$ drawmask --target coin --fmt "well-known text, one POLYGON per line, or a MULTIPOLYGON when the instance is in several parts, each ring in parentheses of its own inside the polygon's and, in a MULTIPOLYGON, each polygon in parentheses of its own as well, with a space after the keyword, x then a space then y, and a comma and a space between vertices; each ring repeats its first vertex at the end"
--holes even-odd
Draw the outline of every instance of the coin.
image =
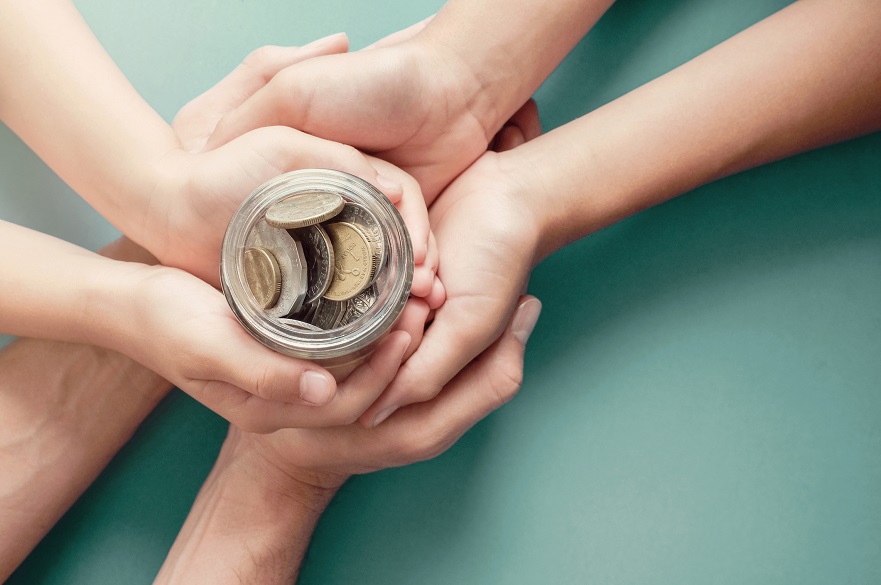
POLYGON ((244 255, 244 272, 250 291, 261 308, 267 309, 273 306, 279 298, 281 291, 282 279, 280 269, 276 258, 266 248, 253 247, 245 250, 244 255))
POLYGON ((335 221, 351 223, 356 225, 366 232, 373 247, 372 252, 374 268, 370 284, 376 279, 386 259, 386 247, 384 234, 381 226, 376 216, 363 205, 352 202, 346 202, 344 207, 334 219, 335 221))
POLYGON ((308 285, 305 303, 311 303, 323 296, 330 285, 334 274, 334 254, 332 245, 329 237, 325 230, 319 225, 313 225, 289 231, 294 238, 302 243, 308 271, 308 285))
POLYGON ((347 302, 346 310, 339 321, 337 326, 341 327, 350 324, 365 314, 377 300, 377 292, 376 287, 372 286, 357 295, 347 302))
POLYGON ((345 204, 344 199, 338 194, 326 192, 308 192, 291 196, 273 203, 265 215, 266 222, 271 226, 284 229, 299 228, 325 221, 337 215, 345 204))
POLYGON ((344 313, 350 301, 335 301, 323 298, 318 301, 315 312, 310 322, 324 330, 328 330, 337 328, 344 313))
POLYGON ((278 264, 281 276, 281 288, 278 300, 275 304, 266 310, 267 315, 274 317, 282 317, 300 309, 305 298, 307 287, 307 281, 306 262, 301 244, 293 239, 287 231, 274 228, 268 225, 264 220, 259 220, 248 236, 246 244, 249 248, 254 247, 264 248, 274 256, 278 264))
POLYGON ((357 225, 343 222, 336 222, 325 225, 326 230, 331 240, 335 255, 334 274, 331 284, 324 296, 328 299, 338 301, 347 300, 355 296, 366 288, 372 278, 373 263, 369 238, 357 225))
POLYGON ((301 321, 294 319, 284 318, 280 318, 279 322, 289 327, 301 330, 314 331, 323 331, 320 327, 301 321))

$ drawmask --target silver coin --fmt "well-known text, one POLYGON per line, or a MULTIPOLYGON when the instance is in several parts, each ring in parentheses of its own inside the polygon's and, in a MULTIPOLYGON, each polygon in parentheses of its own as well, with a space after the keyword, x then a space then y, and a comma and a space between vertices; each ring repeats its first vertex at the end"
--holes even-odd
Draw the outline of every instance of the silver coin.
POLYGON ((294 319, 284 318, 280 318, 279 322, 289 327, 300 330, 315 331, 323 331, 323 329, 312 324, 294 319))
POLYGON ((344 199, 336 193, 316 191, 316 192, 298 193, 275 202, 266 212, 265 219, 271 225, 278 228, 299 228, 325 221, 335 216, 342 208, 344 204, 344 199))
POLYGON ((281 275, 281 290, 276 304, 265 311, 270 317, 283 317, 300 309, 306 296, 307 284, 307 270, 302 245, 291 237, 286 230, 273 228, 261 219, 257 223, 249 234, 247 240, 247 247, 261 247, 270 251, 277 261, 281 275))
POLYGON ((340 327, 350 324, 365 314, 373 305, 377 299, 377 291, 375 287, 371 286, 354 297, 347 302, 347 307, 338 324, 340 327))
POLYGON ((331 241, 326 231, 319 224, 288 231, 294 238, 302 243, 308 271, 308 285, 305 303, 311 303, 323 296, 331 284, 334 274, 334 253, 331 241))
POLYGON ((347 307, 349 301, 335 301, 327 299, 321 299, 317 305, 316 309, 311 321, 314 325, 326 330, 334 329, 338 327, 347 307))
POLYGON ((355 224, 367 233, 374 250, 374 269, 370 284, 375 281, 385 263, 387 249, 383 230, 376 217, 365 207, 357 203, 347 201, 342 210, 334 218, 334 222, 345 222, 355 224))
POLYGON ((312 322, 312 317, 314 314, 319 300, 317 300, 311 303, 305 303, 296 311, 292 312, 285 317, 306 322, 312 322))

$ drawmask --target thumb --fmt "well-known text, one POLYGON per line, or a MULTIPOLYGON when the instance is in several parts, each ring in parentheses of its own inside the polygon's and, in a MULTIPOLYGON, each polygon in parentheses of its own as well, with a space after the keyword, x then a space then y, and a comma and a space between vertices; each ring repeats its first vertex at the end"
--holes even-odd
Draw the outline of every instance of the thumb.
POLYGON ((344 53, 348 50, 348 39, 345 33, 336 33, 300 47, 264 46, 253 51, 230 73, 214 86, 185 105, 174 119, 172 126, 186 151, 196 152, 202 149, 221 118, 241 105, 285 68, 308 59, 325 55, 344 53))

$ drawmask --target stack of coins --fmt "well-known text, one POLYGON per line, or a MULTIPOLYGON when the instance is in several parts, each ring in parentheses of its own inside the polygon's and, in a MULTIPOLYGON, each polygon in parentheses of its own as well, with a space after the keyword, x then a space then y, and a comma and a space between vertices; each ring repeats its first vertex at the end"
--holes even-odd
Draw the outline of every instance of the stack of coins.
POLYGON ((329 192, 307 192, 281 199, 268 208, 263 219, 259 220, 248 235, 244 255, 244 270, 249 289, 255 301, 266 313, 284 327, 300 331, 321 331, 339 328, 354 322, 376 302, 377 292, 374 283, 385 265, 387 247, 382 229, 375 216, 363 206, 329 192))

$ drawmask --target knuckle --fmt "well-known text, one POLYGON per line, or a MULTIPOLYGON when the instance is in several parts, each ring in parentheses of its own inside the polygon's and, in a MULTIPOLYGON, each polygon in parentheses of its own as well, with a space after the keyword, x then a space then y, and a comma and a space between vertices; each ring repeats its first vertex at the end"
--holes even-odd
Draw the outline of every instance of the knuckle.
POLYGON ((499 408, 514 398, 521 388, 523 380, 523 370, 522 365, 514 364, 508 364, 508 367, 502 366, 495 369, 491 374, 488 381, 494 400, 494 407, 499 408))
POLYGON ((354 412, 350 409, 346 409, 334 413, 329 416, 327 421, 330 426, 347 426, 353 424, 358 420, 360 413, 354 412))
POLYGON ((340 144, 336 155, 337 163, 349 170, 361 170, 367 167, 366 160, 362 153, 352 146, 340 144))
POLYGON ((423 428, 413 440, 406 452, 409 458, 413 461, 425 461, 436 457, 445 451, 452 442, 450 435, 447 429, 440 429, 428 425, 423 428))
POLYGON ((274 394, 275 378, 274 372, 268 364, 255 364, 252 368, 249 378, 251 387, 246 390, 255 395, 269 400, 273 399, 274 394))
POLYGON ((254 50, 246 56, 242 63, 247 68, 252 70, 264 79, 264 81, 268 81, 272 77, 269 73, 269 67, 273 62, 279 48, 273 45, 264 45, 254 50))
POLYGON ((442 388, 440 385, 434 384, 424 384, 414 388, 411 397, 413 402, 425 402, 430 400, 437 396, 441 392, 442 388))

